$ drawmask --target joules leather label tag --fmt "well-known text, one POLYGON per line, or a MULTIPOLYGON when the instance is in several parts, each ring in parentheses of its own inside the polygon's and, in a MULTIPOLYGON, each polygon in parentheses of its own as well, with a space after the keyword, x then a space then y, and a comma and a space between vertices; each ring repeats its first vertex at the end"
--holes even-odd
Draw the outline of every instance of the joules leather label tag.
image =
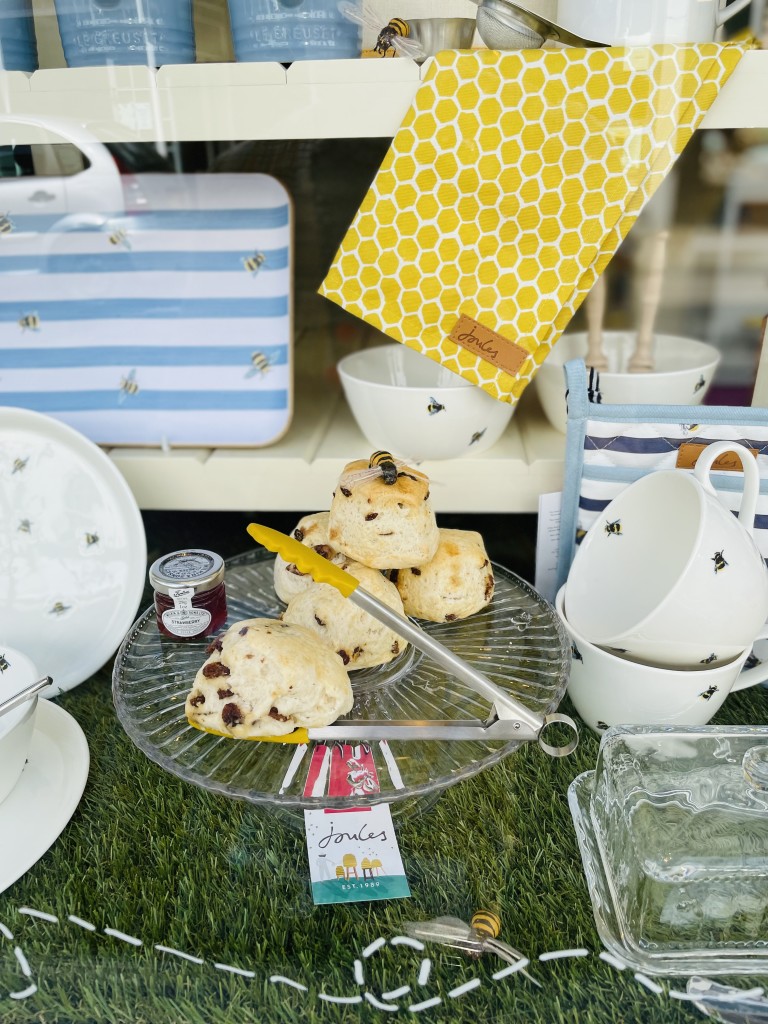
POLYGON ((466 315, 461 315, 450 334, 450 340, 511 375, 516 376, 525 361, 529 358, 529 354, 520 346, 466 315))
MULTIPOLYGON (((676 464, 676 468, 683 468, 690 469, 694 467, 700 455, 709 446, 705 444, 693 443, 684 443, 679 447, 676 464)), ((738 455, 732 452, 725 452, 715 460, 712 466, 713 471, 742 471, 742 466, 738 455)), ((753 456, 757 457, 759 453, 757 449, 751 448, 749 450, 753 456)))

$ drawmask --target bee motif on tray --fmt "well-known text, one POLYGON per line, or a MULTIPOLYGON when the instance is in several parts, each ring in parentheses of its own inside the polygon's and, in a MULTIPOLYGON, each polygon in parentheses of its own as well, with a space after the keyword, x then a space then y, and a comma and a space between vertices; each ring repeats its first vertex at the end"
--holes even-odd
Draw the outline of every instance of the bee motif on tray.
POLYGON ((622 535, 622 530, 620 520, 618 519, 609 523, 607 520, 604 528, 606 535, 611 536, 611 535, 618 536, 622 535))
POLYGON ((470 446, 480 441, 485 433, 487 428, 483 428, 482 430, 474 433, 473 434, 469 442, 470 446))
POLYGON ((114 246, 120 246, 129 250, 131 249, 131 244, 127 236, 127 232, 124 228, 118 227, 108 236, 109 243, 114 246))
POLYGON ((433 415, 445 409, 445 406, 439 402, 432 396, 429 403, 427 407, 427 411, 429 415, 433 415))
POLYGON ((10 664, 7 659, 4 653, 0 657, 0 673, 4 672, 10 668, 10 664))
POLYGON ((407 38, 410 34, 410 28, 408 22, 400 18, 392 18, 389 22, 379 33, 375 44, 373 48, 376 53, 385 56, 388 50, 394 48, 394 40, 397 38, 407 38))
POLYGON ((715 563, 714 569, 715 573, 722 571, 728 564, 724 557, 724 552, 722 551, 716 551, 711 560, 715 563))
POLYGON ((252 256, 244 257, 242 261, 245 268, 252 276, 255 276, 266 262, 266 255, 262 252, 255 252, 252 256))
POLYGON ((12 475, 13 475, 24 470, 29 460, 29 457, 23 458, 25 459, 16 458, 13 463, 12 475))
POLYGON ((39 315, 35 312, 22 316, 18 321, 18 325, 21 327, 22 331, 30 330, 37 331, 40 329, 40 320, 39 315))
POLYGON ((121 377, 119 387, 118 404, 122 404, 126 401, 127 397, 136 395, 139 391, 139 385, 136 379, 136 371, 134 367, 130 371, 127 376, 121 377))
POLYGON ((709 656, 699 662, 704 665, 711 664, 717 660, 717 656, 715 652, 712 652, 709 656))
POLYGON ((263 376, 267 373, 271 365, 271 360, 262 352, 257 351, 252 353, 251 358, 251 365, 245 374, 245 378, 250 378, 258 374, 263 376))
POLYGON ((698 695, 704 700, 708 700, 718 691, 718 687, 712 684, 707 690, 698 695))
POLYGON ((22 519, 19 523, 17 530, 17 532, 27 533, 27 534, 31 533, 31 523, 29 519, 22 519))
POLYGON ((66 606, 61 602, 57 600, 52 607, 49 612, 49 614, 53 614, 59 616, 70 609, 70 606, 66 606))
POLYGON ((88 547, 91 547, 99 542, 99 536, 97 533, 85 532, 85 540, 88 547))
POLYGON ((706 385, 706 381, 702 374, 699 379, 694 388, 694 395, 706 385))

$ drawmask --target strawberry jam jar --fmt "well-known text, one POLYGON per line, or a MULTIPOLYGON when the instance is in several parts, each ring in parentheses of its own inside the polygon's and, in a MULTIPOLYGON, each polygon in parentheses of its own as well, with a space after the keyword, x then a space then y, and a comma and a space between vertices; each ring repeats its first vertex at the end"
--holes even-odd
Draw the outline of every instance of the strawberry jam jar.
POLYGON ((156 560, 149 569, 149 581, 154 591, 154 601, 159 632, 176 640, 198 639, 217 632, 225 623, 227 612, 223 560, 218 554, 204 549, 192 549, 172 552, 156 560))

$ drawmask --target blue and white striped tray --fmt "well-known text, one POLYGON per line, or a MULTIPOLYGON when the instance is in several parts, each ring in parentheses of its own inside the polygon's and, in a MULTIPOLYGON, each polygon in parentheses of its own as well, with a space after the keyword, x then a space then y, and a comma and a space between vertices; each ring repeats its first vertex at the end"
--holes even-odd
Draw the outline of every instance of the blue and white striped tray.
POLYGON ((146 204, 134 211, 44 216, 7 213, 13 229, 0 234, 0 404, 31 409, 63 420, 97 443, 143 445, 263 446, 276 441, 288 428, 292 412, 292 209, 286 189, 272 177, 261 174, 139 175, 138 183, 146 204))

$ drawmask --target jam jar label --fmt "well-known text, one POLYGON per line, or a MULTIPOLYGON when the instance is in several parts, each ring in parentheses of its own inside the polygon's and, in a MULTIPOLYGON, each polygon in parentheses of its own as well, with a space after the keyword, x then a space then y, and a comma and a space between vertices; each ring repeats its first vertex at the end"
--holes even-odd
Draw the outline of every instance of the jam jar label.
POLYGON ((208 610, 194 607, 192 601, 195 589, 189 586, 170 590, 169 595, 173 601, 174 607, 166 610, 162 614, 162 623, 169 632, 181 637, 191 637, 203 634, 211 622, 212 616, 208 610))

